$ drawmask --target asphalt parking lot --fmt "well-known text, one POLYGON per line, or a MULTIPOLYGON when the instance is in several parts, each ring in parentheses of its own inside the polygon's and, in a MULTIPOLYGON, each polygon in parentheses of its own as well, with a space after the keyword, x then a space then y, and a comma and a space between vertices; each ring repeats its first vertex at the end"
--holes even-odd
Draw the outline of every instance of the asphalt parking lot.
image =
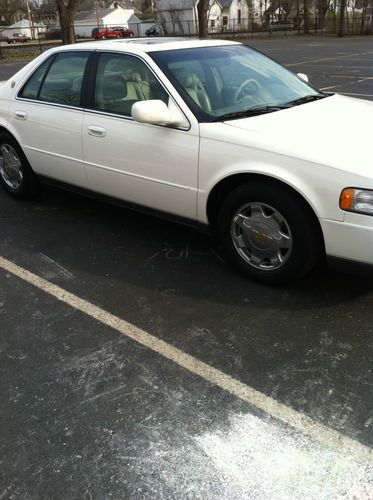
MULTIPOLYGON (((17 202, 0 191, 0 402, 0 499, 152 499, 156 498, 261 499, 373 499, 373 385, 372 366, 373 344, 373 272, 358 273, 346 268, 324 268, 290 287, 270 288, 245 280, 226 264, 215 241, 188 228, 51 188, 45 188, 37 200, 17 202)), ((306 73, 315 86, 357 97, 373 100, 373 38, 282 38, 247 41, 296 72, 306 73)), ((25 62, 0 62, 0 80, 8 77, 25 62)))

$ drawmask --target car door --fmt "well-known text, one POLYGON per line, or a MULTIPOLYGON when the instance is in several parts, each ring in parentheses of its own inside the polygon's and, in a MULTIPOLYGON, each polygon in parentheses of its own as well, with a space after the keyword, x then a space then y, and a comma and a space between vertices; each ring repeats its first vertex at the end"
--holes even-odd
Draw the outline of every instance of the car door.
POLYGON ((90 52, 78 51, 74 51, 57 53, 42 63, 26 82, 11 105, 10 114, 11 128, 15 129, 20 143, 32 167, 37 174, 68 183, 83 187, 88 187, 87 178, 84 165, 82 161, 82 141, 81 137, 83 112, 80 105, 83 76, 90 52))
POLYGON ((85 111, 83 123, 83 154, 91 189, 97 192, 130 202, 191 219, 196 219, 199 133, 197 125, 191 126, 186 119, 186 127, 177 128, 139 123, 134 121, 131 116, 131 107, 136 101, 148 99, 160 99, 172 106, 177 106, 154 74, 143 60, 136 56, 120 53, 98 53, 96 79, 92 96, 91 109, 85 111))

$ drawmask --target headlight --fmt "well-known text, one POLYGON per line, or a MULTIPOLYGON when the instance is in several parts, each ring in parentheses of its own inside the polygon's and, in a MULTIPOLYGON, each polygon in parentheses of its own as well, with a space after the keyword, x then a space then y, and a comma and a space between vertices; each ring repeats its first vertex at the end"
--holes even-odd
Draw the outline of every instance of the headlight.
POLYGON ((365 190, 357 188, 345 188, 341 193, 339 203, 340 208, 344 210, 373 216, 373 190, 365 190))

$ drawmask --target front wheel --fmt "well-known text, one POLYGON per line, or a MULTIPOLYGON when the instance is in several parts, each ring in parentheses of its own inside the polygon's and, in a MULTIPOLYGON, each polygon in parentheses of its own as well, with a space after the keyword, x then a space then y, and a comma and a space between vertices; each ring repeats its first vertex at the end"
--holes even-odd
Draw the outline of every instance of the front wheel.
POLYGON ((27 198, 37 193, 39 185, 36 177, 29 164, 21 148, 12 136, 4 132, 0 132, 0 183, 7 192, 17 198, 27 198))
POLYGON ((291 281, 302 276, 312 269, 321 257, 323 248, 321 233, 317 220, 311 210, 298 196, 287 189, 275 184, 258 181, 254 181, 238 187, 227 196, 222 205, 218 218, 218 231, 221 242, 227 255, 240 270, 250 278, 266 284, 278 284, 291 281))

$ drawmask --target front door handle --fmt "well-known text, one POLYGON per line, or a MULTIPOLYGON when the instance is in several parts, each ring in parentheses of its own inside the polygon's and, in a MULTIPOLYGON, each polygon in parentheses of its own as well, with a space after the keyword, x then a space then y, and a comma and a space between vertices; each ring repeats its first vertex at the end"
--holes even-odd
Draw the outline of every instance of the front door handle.
POLYGON ((88 126, 88 134, 95 137, 105 137, 106 135, 106 129, 102 127, 98 126, 95 126, 91 125, 93 126, 88 126))
POLYGON ((25 111, 17 110, 16 109, 15 114, 16 118, 20 120, 26 120, 27 118, 27 113, 25 111))

